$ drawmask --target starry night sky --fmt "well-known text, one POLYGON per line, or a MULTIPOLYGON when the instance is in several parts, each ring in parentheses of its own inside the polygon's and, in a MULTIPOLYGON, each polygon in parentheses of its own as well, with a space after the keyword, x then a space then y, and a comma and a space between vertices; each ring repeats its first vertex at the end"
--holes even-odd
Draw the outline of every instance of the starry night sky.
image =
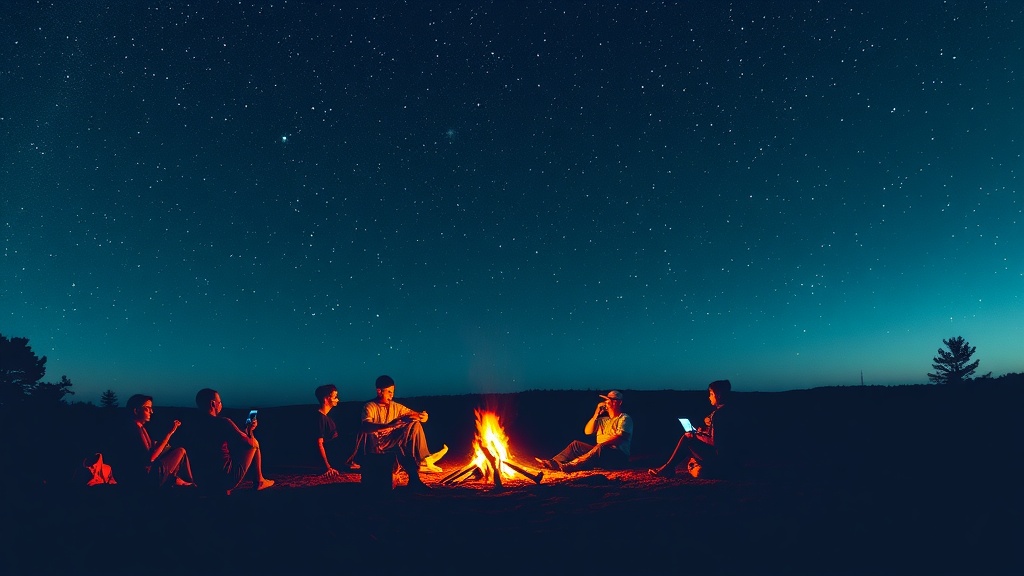
POLYGON ((334 381, 344 400, 367 399, 379 373, 395 376, 399 396, 574 388, 699 389, 715 378, 730 378, 737 390, 780 390, 828 385, 912 383, 923 383, 942 339, 961 335, 977 348, 978 374, 1024 371, 1024 102, 1024 4, 1015 1, 555 2, 345 2, 333 7, 301 2, 15 2, 0 23, 0 334, 27 337, 37 354, 48 356, 47 381, 69 376, 78 400, 97 400, 103 390, 152 393, 161 405, 189 405, 200 386, 219 388, 228 405, 313 403, 313 387, 334 381))

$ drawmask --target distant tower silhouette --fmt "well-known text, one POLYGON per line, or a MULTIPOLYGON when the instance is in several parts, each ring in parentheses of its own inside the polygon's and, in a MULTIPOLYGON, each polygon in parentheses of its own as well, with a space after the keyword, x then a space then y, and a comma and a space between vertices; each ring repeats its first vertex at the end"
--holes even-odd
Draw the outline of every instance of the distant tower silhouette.
POLYGON ((861 385, 863 386, 864 384, 863 371, 860 371, 860 375, 861 385))

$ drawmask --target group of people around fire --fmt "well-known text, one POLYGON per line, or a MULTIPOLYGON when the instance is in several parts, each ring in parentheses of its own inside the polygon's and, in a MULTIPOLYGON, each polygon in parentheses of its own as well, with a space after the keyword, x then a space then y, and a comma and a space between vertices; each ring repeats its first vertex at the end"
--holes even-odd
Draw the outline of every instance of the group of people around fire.
MULTIPOLYGON (((185 441, 171 443, 183 424, 175 419, 164 436, 151 437, 147 427, 154 412, 153 397, 140 394, 133 395, 126 403, 128 418, 116 434, 107 461, 114 465, 118 483, 142 488, 174 486, 195 487, 210 493, 229 495, 249 477, 256 491, 272 487, 276 482, 264 476, 261 446, 255 435, 259 419, 253 415, 241 428, 232 420, 221 415, 223 405, 219 392, 208 388, 199 391, 194 399, 200 414, 188 423, 185 441)), ((437 463, 448 451, 447 445, 430 453, 423 425, 429 418, 427 411, 415 411, 394 400, 395 382, 390 376, 382 375, 376 379, 376 397, 363 405, 360 424, 351 453, 343 466, 349 470, 359 470, 365 454, 391 454, 408 476, 410 489, 425 489, 420 473, 443 472, 437 463)), ((584 435, 594 436, 595 444, 574 440, 552 458, 535 458, 540 468, 565 472, 594 469, 616 470, 629 467, 634 420, 623 410, 624 393, 613 390, 603 395, 584 427, 584 435)), ((728 380, 717 380, 708 385, 708 398, 714 410, 704 419, 704 425, 682 434, 668 460, 663 465, 647 470, 653 476, 672 477, 680 463, 712 464, 719 459, 723 441, 715 429, 730 428, 727 404, 732 387, 728 380)), ((319 406, 314 445, 325 477, 336 478, 341 474, 329 461, 327 444, 339 440, 337 426, 328 413, 339 404, 338 388, 331 383, 317 387, 315 393, 319 406)))

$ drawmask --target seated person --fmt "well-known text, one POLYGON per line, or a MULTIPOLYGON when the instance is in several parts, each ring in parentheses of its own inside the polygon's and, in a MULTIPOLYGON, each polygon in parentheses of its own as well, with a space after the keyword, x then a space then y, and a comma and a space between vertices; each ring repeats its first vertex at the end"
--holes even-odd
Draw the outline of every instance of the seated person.
POLYGON ((340 472, 332 467, 328 459, 325 444, 338 439, 337 427, 333 419, 327 415, 331 410, 339 404, 338 388, 333 384, 326 384, 315 388, 315 395, 320 405, 318 413, 316 432, 316 439, 317 453, 323 464, 325 470, 322 475, 329 478, 336 478, 340 476, 340 472))
POLYGON ((203 491, 230 495, 252 469, 256 490, 263 490, 272 486, 275 482, 263 476, 260 444, 253 434, 258 424, 255 418, 248 423, 244 432, 230 419, 220 416, 223 406, 219 393, 211 389, 202 389, 197 394, 195 400, 201 415, 191 424, 194 429, 189 431, 189 451, 196 483, 203 491))
POLYGON ((606 395, 599 395, 604 400, 596 406, 594 413, 585 425, 584 434, 588 435, 595 434, 597 445, 576 440, 572 441, 565 449, 550 459, 535 458, 542 467, 567 472, 597 468, 608 469, 621 469, 628 466, 633 428, 633 419, 622 411, 623 395, 620 391, 612 390, 606 395))
POLYGON ((128 399, 126 405, 128 418, 119 429, 118 436, 114 439, 113 447, 108 459, 117 476, 121 485, 133 488, 153 488, 171 486, 192 486, 192 475, 189 460, 183 447, 171 447, 170 440, 181 425, 180 420, 174 420, 169 431, 157 442, 152 441, 146 426, 150 422, 153 412, 153 397, 137 393, 128 399))
POLYGON ((416 412, 393 400, 395 389, 395 382, 390 376, 382 375, 376 379, 376 398, 366 403, 362 411, 362 421, 356 445, 356 452, 350 460, 354 462, 360 454, 393 452, 399 454, 399 462, 409 475, 410 485, 419 486, 423 484, 419 476, 420 472, 439 472, 443 470, 435 464, 448 450, 446 445, 436 453, 430 454, 422 425, 429 419, 426 411, 416 412))
POLYGON ((717 380, 709 384, 708 389, 709 402, 715 409, 704 419, 705 427, 698 427, 692 432, 684 432, 667 462, 661 466, 648 470, 652 476, 671 477, 675 475, 677 463, 688 462, 692 456, 702 467, 717 468, 721 471, 723 447, 728 445, 728 441, 722 440, 728 437, 722 434, 723 429, 729 435, 728 426, 729 411, 724 408, 731 391, 731 384, 729 380, 717 380))

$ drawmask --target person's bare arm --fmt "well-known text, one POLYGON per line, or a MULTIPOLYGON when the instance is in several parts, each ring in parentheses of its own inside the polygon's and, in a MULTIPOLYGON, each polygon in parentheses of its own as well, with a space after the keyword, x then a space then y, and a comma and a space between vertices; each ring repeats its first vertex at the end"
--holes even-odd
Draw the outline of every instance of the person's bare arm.
POLYGON ((149 455, 149 461, 152 463, 160 456, 167 447, 171 438, 182 423, 178 420, 173 420, 171 428, 165 436, 160 442, 154 444, 149 455))
POLYGON ((593 415, 587 422, 584 429, 584 434, 589 435, 596 433, 598 419, 606 410, 604 402, 600 402, 596 407, 593 415))
POLYGON ((259 445, 254 436, 254 432, 257 426, 257 419, 253 419, 247 428, 247 430, 243 432, 231 419, 226 418, 226 419, 237 433, 242 441, 253 448, 258 448, 259 445))
POLYGON ((392 420, 385 423, 376 423, 367 419, 363 419, 360 430, 362 432, 372 432, 380 430, 385 430, 395 428, 415 421, 426 422, 428 417, 426 412, 418 412, 409 410, 402 413, 392 420))
POLYGON ((324 476, 336 476, 341 474, 329 464, 324 445, 324 438, 320 436, 317 440, 319 453, 323 461, 325 468, 324 476))

